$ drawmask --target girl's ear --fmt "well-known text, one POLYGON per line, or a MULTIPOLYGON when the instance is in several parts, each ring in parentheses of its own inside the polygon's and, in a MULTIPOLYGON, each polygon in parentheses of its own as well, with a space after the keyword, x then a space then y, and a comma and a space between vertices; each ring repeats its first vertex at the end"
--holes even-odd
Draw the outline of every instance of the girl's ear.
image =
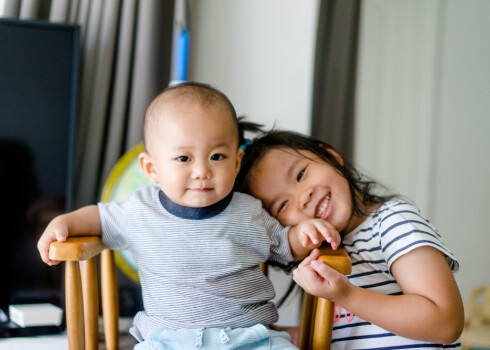
POLYGON ((336 159, 339 164, 343 166, 344 165, 344 161, 340 154, 332 148, 325 145, 326 144, 321 143, 320 146, 321 147, 323 148, 332 155, 336 159))
POLYGON ((159 183, 158 177, 158 173, 156 167, 152 158, 147 152, 143 152, 139 154, 139 163, 142 170, 144 174, 151 182, 155 183, 159 183))

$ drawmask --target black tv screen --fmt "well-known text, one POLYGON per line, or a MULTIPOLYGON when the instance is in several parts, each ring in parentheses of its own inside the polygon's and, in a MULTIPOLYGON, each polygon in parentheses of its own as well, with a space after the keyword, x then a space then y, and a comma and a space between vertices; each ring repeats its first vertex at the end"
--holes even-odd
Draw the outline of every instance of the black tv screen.
POLYGON ((49 268, 41 262, 36 246, 37 240, 51 218, 72 208, 75 134, 78 96, 80 32, 79 26, 19 20, 0 19, 0 185, 4 194, 0 203, 1 227, 0 261, 4 275, 0 298, 0 308, 5 309, 12 303, 27 301, 43 301, 52 292, 56 295, 60 288, 60 268, 49 268))

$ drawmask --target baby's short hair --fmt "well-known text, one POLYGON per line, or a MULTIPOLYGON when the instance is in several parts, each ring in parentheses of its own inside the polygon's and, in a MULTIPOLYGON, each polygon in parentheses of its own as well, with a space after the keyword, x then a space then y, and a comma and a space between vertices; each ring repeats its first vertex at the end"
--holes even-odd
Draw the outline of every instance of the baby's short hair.
POLYGON ((151 102, 146 109, 144 117, 144 132, 145 144, 149 139, 149 133, 152 128, 152 122, 168 105, 183 104, 193 102, 197 102, 204 105, 219 104, 229 111, 229 115, 236 127, 237 133, 237 139, 239 134, 238 127, 238 119, 233 105, 226 95, 220 91, 206 84, 195 82, 185 82, 169 86, 156 96, 151 102))

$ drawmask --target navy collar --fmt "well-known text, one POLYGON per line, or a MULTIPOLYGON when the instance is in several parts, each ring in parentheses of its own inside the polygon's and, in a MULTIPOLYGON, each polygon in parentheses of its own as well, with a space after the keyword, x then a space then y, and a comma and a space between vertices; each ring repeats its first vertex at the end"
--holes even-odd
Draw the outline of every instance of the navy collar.
POLYGON ((168 212, 180 218, 194 220, 200 220, 210 218, 215 216, 221 213, 227 207, 231 200, 233 196, 233 191, 224 198, 216 203, 206 207, 201 207, 197 208, 182 206, 174 202, 165 195, 163 191, 159 191, 159 198, 162 205, 168 212))

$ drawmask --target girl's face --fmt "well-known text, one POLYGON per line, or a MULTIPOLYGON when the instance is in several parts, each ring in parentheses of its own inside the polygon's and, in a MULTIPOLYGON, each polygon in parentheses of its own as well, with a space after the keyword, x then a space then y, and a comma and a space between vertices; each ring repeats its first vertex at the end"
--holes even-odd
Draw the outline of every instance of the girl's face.
MULTIPOLYGON (((327 221, 335 227, 338 232, 349 232, 361 223, 362 219, 353 216, 353 205, 347 180, 333 167, 309 151, 303 151, 299 154, 288 148, 271 149, 254 167, 251 174, 251 194, 261 200, 265 208, 285 226, 294 226, 306 219, 319 218, 327 221)), ((342 162, 340 157, 336 152, 334 155, 342 162)))

